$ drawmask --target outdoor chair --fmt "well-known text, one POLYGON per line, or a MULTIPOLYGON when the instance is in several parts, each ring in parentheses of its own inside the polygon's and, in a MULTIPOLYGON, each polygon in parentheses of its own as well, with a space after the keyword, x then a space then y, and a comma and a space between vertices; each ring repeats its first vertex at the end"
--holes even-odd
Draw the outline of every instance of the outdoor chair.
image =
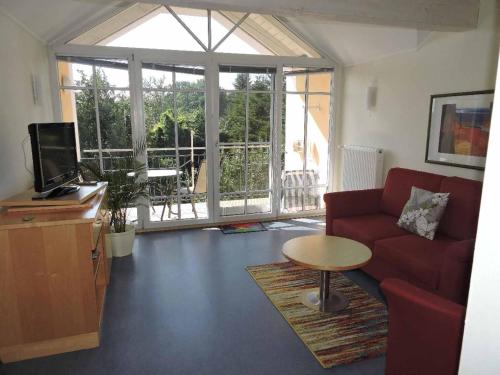
POLYGON ((319 175, 317 171, 313 170, 306 170, 304 175, 304 170, 289 170, 282 173, 282 183, 283 191, 282 196, 283 204, 283 208, 287 210, 292 210, 297 209, 302 210, 302 199, 304 202, 304 207, 313 206, 318 210, 320 207, 320 203, 321 195, 318 188, 316 188, 319 182, 319 175), (310 189, 306 187, 310 185, 310 189))
POLYGON ((203 194, 207 192, 206 188, 207 182, 206 164, 206 160, 201 160, 195 179, 193 176, 193 185, 189 186, 181 187, 180 194, 183 195, 189 195, 189 199, 192 206, 192 210, 194 214, 196 219, 198 218, 198 214, 197 214, 195 202, 196 194, 203 194))
MULTIPOLYGON (((192 177, 193 185, 189 186, 181 186, 180 190, 179 192, 182 200, 183 196, 187 196, 191 204, 193 212, 197 220, 198 216, 195 202, 196 194, 201 194, 206 193, 207 174, 206 171, 206 160, 202 160, 199 165, 199 167, 195 177, 192 177)), ((179 213, 172 210, 172 203, 168 196, 165 200, 161 217, 162 221, 166 207, 168 207, 168 218, 170 218, 172 214, 178 215, 179 213)), ((186 163, 184 166, 189 163, 186 163)))

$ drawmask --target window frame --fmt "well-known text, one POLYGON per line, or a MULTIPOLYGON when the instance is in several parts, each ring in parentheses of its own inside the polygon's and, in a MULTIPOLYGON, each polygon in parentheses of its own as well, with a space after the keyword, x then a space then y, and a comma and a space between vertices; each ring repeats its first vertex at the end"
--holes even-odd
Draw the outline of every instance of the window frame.
MULTIPOLYGON (((272 138, 273 142, 272 146, 273 150, 279 150, 279 146, 282 122, 281 113, 283 92, 281 83, 283 78, 283 67, 302 67, 312 69, 330 68, 335 71, 334 77, 331 81, 330 119, 329 130, 329 178, 327 191, 331 191, 334 185, 332 169, 335 162, 335 148, 334 144, 335 126, 339 114, 337 106, 339 93, 333 89, 340 83, 341 65, 330 59, 322 58, 233 54, 210 52, 201 52, 98 46, 90 46, 61 44, 49 47, 49 59, 53 114, 56 121, 61 120, 61 104, 59 98, 59 91, 57 61, 57 56, 118 59, 127 60, 129 69, 129 87, 131 100, 132 140, 135 141, 145 134, 138 124, 143 124, 142 101, 142 79, 140 70, 144 61, 152 61, 166 64, 200 66, 205 66, 206 116, 206 143, 208 167, 213 170, 207 174, 207 203, 209 214, 208 219, 199 219, 193 223, 186 221, 183 226, 210 224, 234 221, 234 217, 224 217, 218 214, 219 198, 215 192, 219 191, 219 180, 213 176, 218 176, 218 150, 216 144, 219 137, 218 129, 219 119, 219 86, 218 81, 219 65, 236 65, 262 67, 272 67, 276 69, 275 80, 274 124, 272 138)), ((286 214, 281 213, 281 200, 278 194, 281 190, 280 183, 281 166, 279 162, 279 153, 273 152, 271 158, 273 162, 273 172, 272 184, 273 194, 271 212, 267 214, 249 214, 245 216, 249 219, 271 219, 297 217, 296 213, 286 214)), ((143 211, 138 222, 138 229, 159 229, 171 226, 168 222, 153 223, 147 220, 148 209, 141 206, 138 211, 143 211)), ((300 212, 300 215, 324 215, 324 209, 300 212)), ((173 222, 172 226, 179 226, 179 222, 173 222)))

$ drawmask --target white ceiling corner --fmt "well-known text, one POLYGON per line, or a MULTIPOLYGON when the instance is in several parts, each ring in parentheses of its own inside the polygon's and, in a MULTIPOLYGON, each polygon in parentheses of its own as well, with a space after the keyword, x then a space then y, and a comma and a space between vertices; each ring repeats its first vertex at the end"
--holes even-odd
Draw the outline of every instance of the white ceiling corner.
POLYGON ((121 9, 130 2, 101 0, 0 0, 0 5, 7 13, 25 26, 28 30, 37 35, 39 39, 46 43, 48 43, 73 30, 85 24, 88 24, 97 19, 101 16, 116 9, 121 9))
POLYGON ((302 34, 309 40, 313 41, 320 50, 327 51, 336 60, 347 66, 360 64, 397 53, 416 50, 427 37, 430 32, 407 28, 339 22, 316 22, 289 16, 286 21, 288 25, 302 34))

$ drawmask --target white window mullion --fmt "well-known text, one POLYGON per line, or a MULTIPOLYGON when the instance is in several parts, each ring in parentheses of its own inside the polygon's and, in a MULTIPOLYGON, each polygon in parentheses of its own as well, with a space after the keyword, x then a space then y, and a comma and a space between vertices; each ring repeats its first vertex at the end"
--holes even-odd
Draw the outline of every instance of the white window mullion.
POLYGON ((219 162, 219 109, 218 64, 212 59, 210 59, 206 68, 206 104, 206 128, 205 132, 206 136, 207 179, 207 202, 209 215, 209 219, 216 221, 220 218, 220 200, 219 175, 220 171, 219 162))
POLYGON ((309 96, 308 92, 309 88, 309 73, 306 76, 305 86, 304 107, 304 138, 303 153, 304 157, 303 166, 302 197, 302 211, 305 211, 306 182, 307 158, 308 157, 307 148, 308 140, 307 136, 308 120, 308 106, 309 96))
POLYGON ((250 13, 247 13, 225 34, 219 42, 215 45, 211 51, 215 51, 239 26, 249 17, 250 13))
MULTIPOLYGON (((129 72, 130 94, 132 137, 133 146, 144 141, 146 144, 146 149, 142 153, 135 155, 138 161, 146 166, 146 170, 142 178, 147 179, 147 169, 148 167, 146 130, 144 126, 143 98, 142 85, 142 62, 132 54, 129 58, 129 72)), ((138 226, 142 229, 148 226, 150 221, 150 212, 149 201, 145 199, 142 199, 137 206, 138 220, 138 226)))
POLYGON ((204 44, 196 35, 182 20, 169 6, 165 5, 165 7, 171 14, 181 25, 195 40, 203 49, 204 51, 208 51, 207 47, 204 44))
POLYGON ((211 18, 211 11, 209 8, 207 11, 207 18, 208 36, 208 51, 211 51, 212 45, 212 32, 211 27, 212 29, 211 18))
POLYGON ((178 135, 179 135, 178 126, 177 100, 176 95, 177 94, 176 87, 176 73, 174 70, 173 75, 173 86, 172 84, 173 92, 173 107, 174 123, 175 145, 176 170, 176 177, 177 175, 176 182, 177 190, 176 197, 178 210, 177 215, 178 219, 181 219, 181 207, 180 190, 181 186, 180 179, 180 169, 179 144, 178 135))
POLYGON ((104 171, 103 159, 102 150, 102 143, 100 123, 99 107, 98 100, 97 75, 97 70, 95 65, 92 65, 93 78, 94 100, 94 105, 96 117, 97 140, 98 144, 99 164, 101 172, 102 174, 104 171))
POLYGON ((245 107, 245 137, 244 156, 245 154, 244 163, 244 189, 245 193, 244 198, 244 214, 247 215, 248 199, 248 166, 249 162, 248 157, 248 140, 249 118, 249 109, 250 77, 249 79, 250 74, 246 72, 246 84, 245 107))
POLYGON ((274 104, 273 108, 274 114, 273 112, 274 123, 272 129, 274 135, 272 139, 272 153, 271 155, 273 175, 272 180, 272 211, 276 216, 280 214, 281 204, 282 187, 281 176, 282 171, 281 160, 281 142, 284 142, 281 138, 282 128, 282 114, 283 92, 282 88, 283 84, 283 66, 278 66, 276 72, 274 79, 274 90, 273 100, 274 104))

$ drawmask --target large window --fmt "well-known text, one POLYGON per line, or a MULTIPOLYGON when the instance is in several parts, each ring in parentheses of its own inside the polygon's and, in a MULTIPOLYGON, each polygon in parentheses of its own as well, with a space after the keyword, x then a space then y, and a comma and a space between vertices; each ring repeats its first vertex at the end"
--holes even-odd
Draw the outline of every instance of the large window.
POLYGON ((149 201, 132 209, 130 217, 146 228, 181 225, 199 220, 217 222, 274 217, 283 214, 317 213, 325 207, 322 197, 329 185, 330 131, 332 113, 331 92, 333 74, 332 63, 325 59, 274 16, 218 10, 192 9, 156 4, 136 3, 63 45, 56 46, 58 86, 62 119, 77 123, 79 157, 84 161, 94 161, 103 171, 120 169, 119 161, 132 154, 134 142, 146 143, 146 151, 135 156, 147 165, 147 178, 152 183, 149 201))
POLYGON ((63 121, 75 122, 78 135, 78 148, 79 156, 82 161, 96 160, 102 170, 113 170, 113 160, 117 160, 121 156, 131 155, 132 149, 132 141, 128 63, 121 60, 110 60, 66 57, 59 59, 60 95, 63 121))

